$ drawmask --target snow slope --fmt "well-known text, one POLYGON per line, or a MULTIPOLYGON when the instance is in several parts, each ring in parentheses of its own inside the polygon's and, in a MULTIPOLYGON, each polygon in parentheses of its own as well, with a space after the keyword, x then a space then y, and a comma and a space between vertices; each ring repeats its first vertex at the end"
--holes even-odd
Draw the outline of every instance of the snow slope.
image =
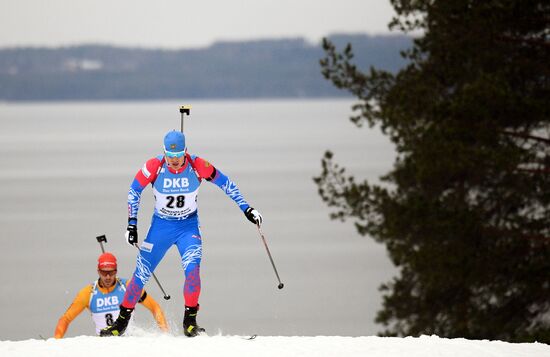
POLYGON ((202 336, 192 339, 181 336, 164 335, 147 333, 140 336, 103 338, 83 336, 58 340, 53 339, 43 340, 38 339, 19 341, 0 341, 0 357, 35 357, 48 356, 95 357, 99 355, 124 356, 182 356, 186 355, 195 357, 208 356, 274 356, 278 357, 289 356, 328 356, 405 357, 546 357, 550 356, 550 346, 538 343, 522 344, 515 344, 498 341, 477 341, 462 339, 448 339, 430 336, 400 338, 366 337, 291 337, 259 336, 252 341, 239 336, 202 336))

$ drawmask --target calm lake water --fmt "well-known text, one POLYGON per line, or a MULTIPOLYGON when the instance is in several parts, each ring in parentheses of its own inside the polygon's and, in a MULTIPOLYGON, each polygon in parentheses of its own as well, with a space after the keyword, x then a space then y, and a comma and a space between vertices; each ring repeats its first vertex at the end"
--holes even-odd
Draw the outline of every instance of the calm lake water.
MULTIPOLYGON (((376 334, 381 328, 372 321, 381 306, 380 285, 397 273, 387 258, 385 248, 367 237, 359 236, 350 222, 330 221, 328 207, 321 201, 312 178, 321 172, 320 160, 325 150, 333 150, 336 160, 357 177, 375 181, 392 167, 395 149, 378 129, 357 128, 348 119, 353 101, 348 99, 323 99, 319 100, 296 100, 160 102, 109 102, 0 104, 0 234, 2 257, 0 264, 1 307, 0 340, 19 340, 52 336, 57 321, 80 289, 97 278, 96 267, 100 248, 95 237, 106 233, 107 248, 119 257, 119 277, 129 277, 135 266, 135 251, 124 242, 127 217, 126 195, 134 175, 147 159, 162 153, 162 139, 166 131, 180 127, 179 105, 187 104, 194 106, 184 126, 190 152, 207 159, 236 182, 248 201, 264 215, 263 229, 285 288, 278 291, 276 278, 255 226, 248 222, 235 204, 214 185, 205 182, 198 197, 203 239, 201 311, 198 320, 210 334, 315 335, 359 336, 376 334)), ((145 288, 163 307, 175 334, 180 334, 183 311, 183 276, 176 248, 172 248, 154 272, 171 298, 167 302, 153 280, 145 288)), ((139 219, 140 242, 146 234, 152 211, 152 193, 148 187, 143 195, 139 219)), ((95 332, 89 313, 85 311, 70 325, 67 336, 91 335, 95 332)), ((144 329, 154 328, 151 316, 145 308, 137 307, 137 324, 144 329)))

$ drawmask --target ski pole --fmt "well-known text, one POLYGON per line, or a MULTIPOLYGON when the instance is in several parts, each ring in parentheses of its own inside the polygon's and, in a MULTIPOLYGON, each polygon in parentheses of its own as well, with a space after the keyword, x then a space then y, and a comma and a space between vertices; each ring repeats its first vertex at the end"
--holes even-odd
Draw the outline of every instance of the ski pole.
MULTIPOLYGON (((169 300, 171 298, 170 295, 167 295, 159 281, 154 273, 155 272, 151 272, 152 276, 156 282, 161 291, 164 295, 163 297, 165 300, 169 300)), ((139 246, 138 248, 137 244, 134 244, 134 245, 140 252, 139 246)))
POLYGON ((278 285, 278 289, 282 289, 284 286, 284 285, 281 281, 275 265, 269 249, 265 238, 263 232, 262 232, 259 224, 257 224, 257 228, 267 252, 269 258, 277 278, 279 283, 278 285))
POLYGON ((105 235, 101 235, 96 237, 97 242, 99 243, 101 247, 102 253, 105 253, 105 248, 104 250, 103 242, 107 242, 106 236, 105 235))
POLYGON ((183 134, 184 130, 184 114, 190 115, 191 106, 189 105, 181 105, 179 109, 181 116, 181 131, 183 134))
MULTIPOLYGON (((102 253, 105 253, 105 251, 103 243, 107 243, 107 239, 105 235, 101 235, 96 237, 97 242, 99 243, 101 247, 102 253)), ((167 295, 164 290, 154 273, 152 273, 152 275, 158 285, 164 296, 165 301, 170 299, 170 295, 167 295)), ((133 245, 138 249, 139 251, 139 247, 137 245, 133 245)))

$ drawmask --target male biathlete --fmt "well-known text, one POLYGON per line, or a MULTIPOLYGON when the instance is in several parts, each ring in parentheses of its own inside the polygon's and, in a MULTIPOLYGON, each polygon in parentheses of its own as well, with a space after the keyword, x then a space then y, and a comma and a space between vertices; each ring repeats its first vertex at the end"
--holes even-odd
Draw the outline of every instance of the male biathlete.
MULTIPOLYGON (((102 329, 112 324, 119 314, 119 305, 126 291, 127 279, 117 278, 117 262, 116 257, 107 251, 99 256, 97 270, 99 278, 94 282, 81 289, 67 310, 59 319, 54 332, 54 337, 58 339, 63 338, 71 322, 85 309, 89 309, 96 327, 96 333, 99 334, 102 329)), ((167 333, 168 327, 162 309, 156 301, 144 291, 139 300, 152 314, 161 330, 167 333)))
POLYGON ((262 224, 262 215, 249 205, 234 182, 204 159, 187 153, 184 134, 180 132, 170 131, 164 136, 164 154, 148 160, 134 178, 128 194, 128 223, 126 235, 127 242, 131 245, 138 245, 137 219, 142 191, 148 184, 152 185, 155 203, 151 224, 146 238, 141 245, 137 259, 135 271, 124 296, 118 317, 114 324, 101 331, 101 336, 123 335, 129 320, 143 288, 169 248, 175 244, 181 257, 181 262, 185 275, 185 280, 183 292, 185 307, 183 323, 184 334, 192 338, 205 330, 197 325, 196 317, 199 307, 199 297, 201 288, 200 265, 202 254, 202 244, 197 211, 197 193, 202 180, 212 182, 223 190, 239 207, 251 222, 258 225, 262 224))

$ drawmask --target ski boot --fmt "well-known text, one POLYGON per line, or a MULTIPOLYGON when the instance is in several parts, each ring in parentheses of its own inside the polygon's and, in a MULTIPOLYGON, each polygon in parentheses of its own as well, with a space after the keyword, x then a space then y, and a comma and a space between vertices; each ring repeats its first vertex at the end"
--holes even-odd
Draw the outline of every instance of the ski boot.
POLYGON ((194 337, 200 334, 206 330, 198 326, 196 319, 197 313, 199 308, 199 304, 195 307, 185 306, 185 313, 183 321, 183 327, 185 336, 190 337, 194 337))
POLYGON ((119 315, 115 321, 112 325, 105 328, 100 331, 100 337, 114 336, 118 336, 122 335, 125 331, 128 325, 132 313, 135 308, 126 308, 121 305, 120 307, 120 311, 119 315))

